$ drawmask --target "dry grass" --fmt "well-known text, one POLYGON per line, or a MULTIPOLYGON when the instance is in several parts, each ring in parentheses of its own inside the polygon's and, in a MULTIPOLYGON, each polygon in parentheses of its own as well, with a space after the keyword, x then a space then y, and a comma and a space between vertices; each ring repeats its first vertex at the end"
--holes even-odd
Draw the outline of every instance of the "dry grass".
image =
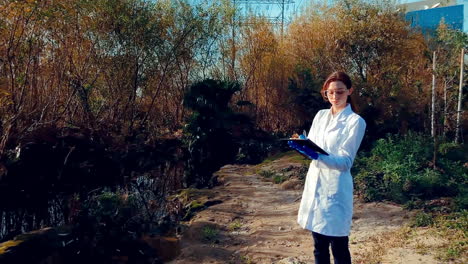
POLYGON ((384 257, 392 256, 390 250, 395 249, 407 250, 416 254, 423 256, 430 256, 435 262, 459 264, 464 263, 468 263, 468 228, 467 213, 465 213, 454 214, 446 216, 439 216, 434 218, 434 223, 428 227, 411 227, 408 225, 391 231, 383 232, 377 235, 370 237, 364 241, 351 241, 351 243, 358 243, 357 250, 354 250, 353 263, 376 264, 382 263, 384 257))
POLYGON ((364 242, 358 245, 358 250, 355 250, 355 254, 353 256, 353 263, 377 264, 381 263, 382 257, 386 254, 389 249, 397 247, 405 243, 412 235, 411 227, 405 226, 404 227, 397 229, 389 231, 383 232, 375 236, 370 237, 364 242))
POLYGON ((468 211, 462 211, 464 212, 446 216, 440 216, 436 218, 434 226, 432 228, 434 232, 438 237, 443 238, 444 242, 437 246, 436 256, 440 261, 455 263, 468 263, 468 211))

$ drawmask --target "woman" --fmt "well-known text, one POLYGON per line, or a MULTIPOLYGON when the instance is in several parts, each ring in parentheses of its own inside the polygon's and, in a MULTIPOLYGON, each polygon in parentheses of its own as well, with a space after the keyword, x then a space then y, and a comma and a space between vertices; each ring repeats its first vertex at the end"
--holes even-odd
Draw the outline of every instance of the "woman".
POLYGON ((366 124, 364 120, 352 110, 350 95, 353 91, 351 80, 348 75, 342 72, 334 72, 326 80, 321 91, 323 98, 331 103, 331 108, 319 111, 314 118, 308 137, 319 146, 326 151, 329 155, 318 154, 312 150, 289 141, 289 145, 312 159, 306 179, 298 216, 298 223, 304 228, 312 231, 314 242, 315 264, 330 263, 329 247, 331 246, 335 264, 351 263, 351 258, 348 246, 348 238, 350 231, 353 209, 353 183, 350 171, 356 154, 365 132, 366 124))

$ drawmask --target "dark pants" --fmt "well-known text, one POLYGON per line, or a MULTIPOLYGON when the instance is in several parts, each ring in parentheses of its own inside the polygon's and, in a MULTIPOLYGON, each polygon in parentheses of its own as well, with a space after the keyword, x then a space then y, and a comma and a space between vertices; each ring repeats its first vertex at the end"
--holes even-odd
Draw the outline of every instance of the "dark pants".
POLYGON ((331 247, 335 264, 351 264, 351 258, 348 246, 348 236, 342 237, 327 236, 318 233, 312 232, 312 234, 314 241, 314 248, 315 264, 330 264, 330 259, 329 248, 331 244, 331 247))

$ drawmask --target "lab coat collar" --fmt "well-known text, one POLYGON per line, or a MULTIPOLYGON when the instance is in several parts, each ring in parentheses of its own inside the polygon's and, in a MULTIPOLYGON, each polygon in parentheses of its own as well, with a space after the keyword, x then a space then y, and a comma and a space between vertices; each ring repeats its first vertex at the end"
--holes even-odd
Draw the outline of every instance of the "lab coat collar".
MULTIPOLYGON (((331 124, 328 126, 327 131, 330 131, 334 129, 344 121, 345 121, 348 116, 353 113, 352 109, 350 104, 347 104, 347 106, 335 116, 332 120, 331 124)), ((331 107, 328 114, 332 116, 332 112, 331 107)))
MULTIPOLYGON (((348 102, 347 106, 334 117, 335 120, 339 120, 341 121, 351 114, 353 112, 350 104, 348 102)), ((329 114, 332 115, 332 111, 330 107, 329 114)))

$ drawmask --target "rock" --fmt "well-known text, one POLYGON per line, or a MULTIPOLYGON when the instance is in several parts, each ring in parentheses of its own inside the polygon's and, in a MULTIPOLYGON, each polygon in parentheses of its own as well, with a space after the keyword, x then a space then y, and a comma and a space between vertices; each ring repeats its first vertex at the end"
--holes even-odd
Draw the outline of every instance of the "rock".
POLYGON ((146 243, 152 248, 156 250, 159 259, 160 259, 164 262, 171 260, 178 256, 180 253, 180 239, 173 237, 153 236, 147 235, 142 236, 142 240, 146 243))
POLYGON ((301 261, 296 258, 292 257, 288 257, 288 258, 281 259, 280 261, 276 262, 276 264, 306 264, 306 263, 301 261))
POLYGON ((281 184, 281 188, 285 190, 300 190, 302 187, 302 181, 301 181, 297 179, 291 179, 286 181, 281 184))

